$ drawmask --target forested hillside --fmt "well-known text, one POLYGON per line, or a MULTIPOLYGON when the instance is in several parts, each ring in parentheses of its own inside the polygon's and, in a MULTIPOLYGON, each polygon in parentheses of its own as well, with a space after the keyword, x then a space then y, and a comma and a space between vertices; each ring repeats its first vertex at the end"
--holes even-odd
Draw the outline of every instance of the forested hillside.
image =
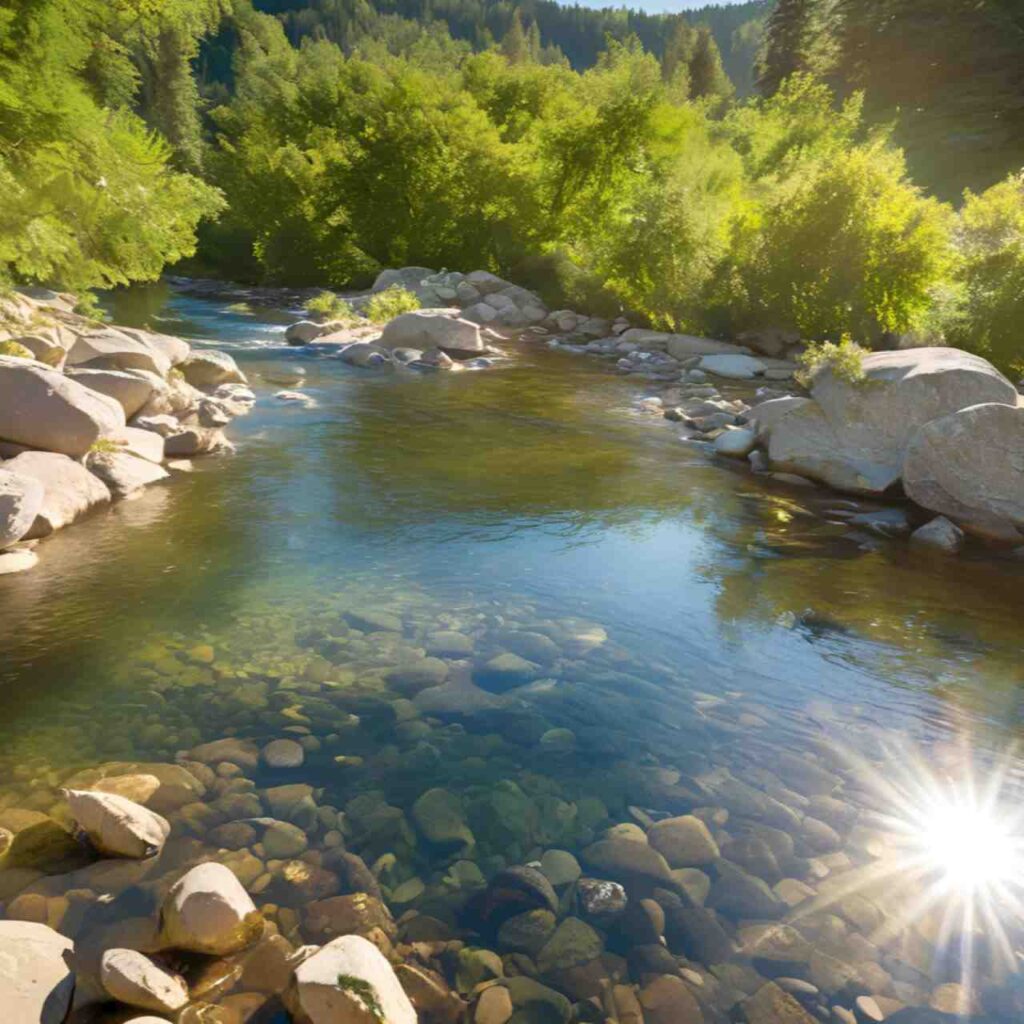
POLYGON ((0 273, 8 280, 89 289, 151 278, 200 249, 192 270, 260 282, 343 287, 364 284, 383 266, 404 264, 493 269, 542 291, 550 302, 617 311, 690 331, 730 335, 747 328, 782 327, 812 338, 853 337, 872 345, 909 331, 943 335, 1010 365, 1021 358, 1017 327, 1024 308, 1024 180, 1020 177, 1022 17, 1006 0, 978 0, 967 15, 951 1, 778 0, 758 68, 763 96, 739 101, 715 39, 729 32, 754 54, 759 7, 709 8, 691 20, 528 3, 381 0, 381 5, 324 0, 267 13, 242 0, 0 0, 0 273), (935 18, 910 33, 909 11, 930 6, 935 18), (911 172, 888 124, 910 147, 911 172), (940 199, 920 186, 941 179, 940 199))
POLYGON ((1015 0, 778 0, 771 17, 769 39, 760 70, 762 91, 770 95, 787 75, 803 70, 827 80, 841 97, 864 91, 866 116, 877 122, 894 121, 897 141, 906 147, 915 177, 954 200, 964 187, 983 188, 995 183, 1010 169, 1024 165, 1024 4, 1015 0))

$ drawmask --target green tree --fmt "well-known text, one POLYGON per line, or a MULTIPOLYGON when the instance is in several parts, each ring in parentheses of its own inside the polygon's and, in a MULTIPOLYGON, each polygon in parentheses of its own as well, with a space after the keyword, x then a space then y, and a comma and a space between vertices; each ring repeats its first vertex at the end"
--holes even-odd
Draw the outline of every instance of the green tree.
POLYGON ((765 96, 772 96, 777 92, 782 82, 794 74, 812 71, 812 52, 815 28, 814 23, 815 11, 821 0, 778 0, 767 19, 763 52, 758 62, 757 73, 757 83, 760 93, 765 96))
POLYGON ((689 64, 690 93, 695 98, 728 99, 735 91, 723 68, 720 51, 709 28, 702 25, 697 31, 693 54, 689 64))
POLYGON ((1024 177, 1023 173, 1013 175, 979 195, 967 191, 960 216, 957 234, 959 252, 958 281, 961 290, 960 300, 947 324, 948 338, 954 345, 983 354, 1007 372, 1024 375, 1024 337, 1020 328, 1024 319, 1024 177))

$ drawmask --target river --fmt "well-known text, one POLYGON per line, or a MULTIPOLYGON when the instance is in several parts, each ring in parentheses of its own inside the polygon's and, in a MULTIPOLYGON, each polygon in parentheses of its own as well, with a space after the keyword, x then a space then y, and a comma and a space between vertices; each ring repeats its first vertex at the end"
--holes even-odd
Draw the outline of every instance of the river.
MULTIPOLYGON (((195 469, 45 541, 36 571, 0 580, 0 807, 52 808, 54 786, 79 769, 105 762, 166 762, 199 743, 227 736, 301 739, 307 753, 301 769, 254 771, 256 786, 302 781, 350 819, 345 839, 367 862, 396 853, 387 893, 418 877, 425 892, 398 906, 442 917, 445 863, 408 825, 382 836, 360 818, 360 794, 405 812, 430 787, 443 787, 464 802, 483 875, 556 846, 577 853, 612 823, 653 821, 681 810, 680 786, 731 812, 735 828, 717 821, 723 844, 767 819, 728 795, 725 778, 807 809, 800 765, 812 764, 846 782, 837 795, 859 815, 874 809, 866 775, 958 777, 968 766, 985 778, 1022 727, 1024 563, 974 550, 956 559, 924 555, 843 522, 843 501, 824 492, 773 486, 679 438, 677 427, 636 408, 644 386, 610 372, 608 364, 522 342, 493 369, 453 374, 377 373, 286 347, 282 337, 289 315, 186 297, 161 285, 113 296, 112 319, 214 344, 234 354, 259 396, 255 411, 230 427, 236 454, 195 461, 195 469), (426 651, 442 685, 431 692, 396 670, 426 651), (308 408, 272 397, 298 387, 316 402, 308 408), (490 664, 510 649, 530 663, 490 664), (345 728, 338 709, 361 723, 345 728)), ((849 817, 836 812, 836 843, 796 833, 796 854, 857 864, 849 817)), ((934 963, 885 993, 892 1000, 960 978, 959 967, 934 963)), ((274 889, 273 905, 301 907, 303 898, 274 889)), ((1006 786, 1020 786, 1021 763, 1009 761, 1006 786)))

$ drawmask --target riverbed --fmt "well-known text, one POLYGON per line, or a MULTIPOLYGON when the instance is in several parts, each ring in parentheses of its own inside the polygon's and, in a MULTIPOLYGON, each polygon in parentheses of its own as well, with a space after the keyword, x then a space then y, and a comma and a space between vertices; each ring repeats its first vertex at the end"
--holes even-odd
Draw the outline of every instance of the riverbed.
MULTIPOLYGON (((607 827, 678 812, 663 791, 694 786, 710 805, 726 776, 773 798, 800 786, 786 759, 806 760, 852 783, 844 789, 858 813, 871 809, 864 759, 886 776, 919 762, 943 778, 969 763, 983 776, 1022 730, 1024 564, 978 549, 955 559, 924 554, 844 523, 828 493, 768 484, 637 407, 646 385, 615 374, 608 363, 550 350, 541 341, 508 343, 508 357, 489 370, 427 374, 365 371, 284 345, 286 314, 195 299, 156 286, 112 299, 113 320, 206 341, 233 354, 259 397, 254 413, 231 427, 235 454, 196 461, 194 468, 45 542, 34 573, 0 579, 0 805, 50 810, 56 786, 74 772, 105 762, 172 762, 178 753, 227 735, 265 742, 290 735, 307 750, 301 768, 255 770, 256 786, 309 783, 328 807, 348 814, 347 842, 369 864, 389 852, 397 856, 387 893, 416 878, 392 912, 416 909, 440 918, 449 861, 405 823, 418 796, 440 786, 464 801, 482 877, 556 847, 578 854, 607 827), (403 828, 373 830, 357 798, 368 796, 403 813, 403 828), (426 655, 437 678, 403 678, 399 668, 426 655), (274 398, 280 390, 300 390, 314 401, 303 406, 274 398), (487 667, 508 650, 528 666, 487 667)), ((271 903, 299 911, 310 895, 277 889, 271 903)), ((958 977, 947 965, 916 985, 922 991, 958 977)), ((820 854, 859 856, 845 842, 820 854)), ((1013 761, 1006 785, 1020 784, 1021 763, 1013 761)))

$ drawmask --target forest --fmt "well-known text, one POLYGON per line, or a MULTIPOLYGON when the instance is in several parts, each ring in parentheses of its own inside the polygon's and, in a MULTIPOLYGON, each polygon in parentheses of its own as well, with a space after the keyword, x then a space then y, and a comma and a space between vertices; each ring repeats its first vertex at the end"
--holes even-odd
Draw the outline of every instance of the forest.
POLYGON ((876 347, 908 333, 944 338, 1016 370, 1024 357, 1017 326, 1024 311, 1024 15, 1012 0, 790 0, 711 7, 683 16, 565 7, 541 0, 312 0, 0 0, 0 276, 6 285, 36 283, 86 292, 155 278, 167 267, 252 282, 340 288, 365 285, 381 267, 408 264, 497 271, 541 292, 550 303, 598 311, 624 310, 654 325, 730 337, 746 329, 786 328, 812 339, 852 338, 876 347))

